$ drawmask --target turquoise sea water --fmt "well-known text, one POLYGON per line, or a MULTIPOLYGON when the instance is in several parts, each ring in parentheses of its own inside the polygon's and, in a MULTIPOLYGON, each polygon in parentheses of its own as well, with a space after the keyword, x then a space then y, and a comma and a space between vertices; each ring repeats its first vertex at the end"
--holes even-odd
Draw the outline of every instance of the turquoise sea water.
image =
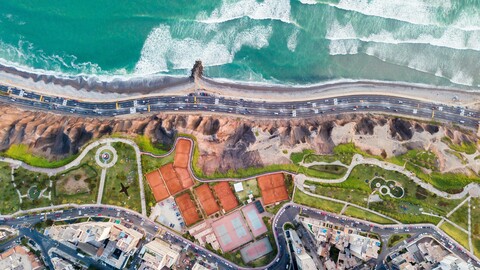
POLYGON ((47 0, 1 0, 0 5, 0 63, 38 72, 46 71, 69 75, 144 76, 161 73, 187 75, 195 60, 201 59, 206 67, 205 73, 211 77, 245 81, 296 84, 308 84, 341 79, 363 79, 414 82, 448 86, 477 88, 480 84, 480 0, 411 0, 407 1, 387 0, 294 0, 142 0, 138 1, 110 0, 57 1, 47 0))

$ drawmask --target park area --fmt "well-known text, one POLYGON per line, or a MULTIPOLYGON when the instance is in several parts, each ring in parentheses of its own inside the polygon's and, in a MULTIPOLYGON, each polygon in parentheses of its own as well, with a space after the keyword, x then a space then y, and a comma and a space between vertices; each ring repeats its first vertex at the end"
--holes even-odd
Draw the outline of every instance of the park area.
POLYGON ((10 165, 6 163, 0 162, 0 183, 2 184, 2 188, 0 190, 0 214, 10 214, 18 211, 20 206, 20 202, 16 190, 11 182, 11 170, 10 165))
POLYGON ((339 183, 317 183, 308 181, 304 184, 314 187, 313 193, 345 201, 366 207, 393 218, 404 223, 419 223, 424 222, 436 224, 439 220, 438 218, 421 214, 424 212, 430 212, 442 216, 446 214, 462 201, 442 198, 417 185, 406 176, 400 173, 393 171, 385 170, 377 166, 369 165, 358 165, 352 171, 346 181, 339 183), (395 196, 385 195, 376 187, 376 182, 393 186, 391 190, 395 190, 397 186, 403 188, 401 193, 399 188, 395 195, 399 195, 403 193, 401 199, 395 196), (372 202, 368 203, 368 197, 376 190, 376 194, 380 196, 382 202, 372 202))
POLYGON ((71 169, 58 175, 58 179, 55 184, 55 201, 59 204, 64 204, 70 202, 74 202, 79 204, 86 203, 95 203, 98 190, 98 185, 99 177, 97 169, 85 163, 81 165, 71 169))
POLYGON ((140 189, 138 180, 136 154, 132 146, 122 143, 113 143, 112 145, 117 152, 118 160, 115 165, 107 169, 105 184, 102 200, 102 203, 107 204, 125 207, 138 212, 141 212, 140 189), (126 192, 123 190, 122 185, 126 188, 126 192))

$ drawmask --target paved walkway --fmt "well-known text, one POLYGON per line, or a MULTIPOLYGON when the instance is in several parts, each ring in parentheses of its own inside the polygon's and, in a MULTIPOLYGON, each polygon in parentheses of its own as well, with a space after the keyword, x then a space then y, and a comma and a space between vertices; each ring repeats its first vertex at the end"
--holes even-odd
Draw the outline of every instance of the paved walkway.
POLYGON ((103 195, 104 188, 106 176, 107 169, 105 168, 103 168, 101 172, 101 176, 100 181, 99 188, 97 196, 97 200, 96 202, 97 204, 101 204, 102 199, 103 195))
MULTIPOLYGON (((464 187, 463 191, 456 194, 452 194, 439 190, 430 184, 425 182, 419 178, 413 173, 401 166, 371 158, 366 158, 359 154, 355 154, 352 159, 352 163, 348 167, 348 169, 344 176, 338 179, 325 179, 317 178, 300 174, 295 175, 296 182, 303 184, 307 180, 319 183, 341 183, 347 180, 355 166, 365 164, 370 165, 374 165, 386 170, 395 171, 401 173, 410 178, 413 182, 434 194, 443 198, 456 200, 457 199, 461 199, 468 195, 475 197, 480 197, 480 185, 477 183, 471 183, 464 187)), ((331 163, 315 162, 308 165, 320 164, 322 165, 333 164, 331 163)))

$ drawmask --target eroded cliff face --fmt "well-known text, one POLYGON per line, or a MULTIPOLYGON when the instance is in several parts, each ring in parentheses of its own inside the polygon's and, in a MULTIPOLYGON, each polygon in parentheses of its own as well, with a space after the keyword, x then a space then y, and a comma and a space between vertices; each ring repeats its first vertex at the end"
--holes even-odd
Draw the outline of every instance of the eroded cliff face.
POLYGON ((166 145, 172 145, 177 133, 188 133, 197 137, 201 154, 199 164, 207 174, 217 170, 224 172, 228 170, 289 162, 289 154, 306 148, 313 149, 320 154, 330 154, 334 146, 341 143, 352 142, 366 151, 377 155, 390 156, 401 154, 410 149, 429 149, 433 151, 439 150, 431 147, 444 136, 448 136, 455 142, 477 142, 477 136, 446 128, 399 118, 358 114, 352 115, 325 116, 309 119, 279 120, 269 120, 247 119, 228 116, 207 116, 182 114, 178 115, 164 114, 108 119, 98 118, 94 119, 24 110, 13 107, 2 105, 0 109, 0 150, 8 149, 12 144, 27 144, 34 153, 53 159, 60 158, 77 153, 82 146, 94 139, 120 133, 127 135, 144 134, 156 142, 166 145))

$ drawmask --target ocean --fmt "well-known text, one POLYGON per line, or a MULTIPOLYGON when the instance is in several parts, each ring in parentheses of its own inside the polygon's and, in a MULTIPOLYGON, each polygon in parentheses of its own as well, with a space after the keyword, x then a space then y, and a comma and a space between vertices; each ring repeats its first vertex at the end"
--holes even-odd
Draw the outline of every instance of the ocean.
POLYGON ((238 81, 295 85, 315 84, 333 80, 374 80, 417 83, 475 90, 480 84, 480 0, 236 0, 141 0, 137 1, 111 0, 54 1, 50 0, 1 0, 0 5, 0 64, 34 72, 46 72, 65 76, 128 77, 136 76, 147 77, 153 74, 188 75, 196 59, 203 61, 206 76, 238 81))

